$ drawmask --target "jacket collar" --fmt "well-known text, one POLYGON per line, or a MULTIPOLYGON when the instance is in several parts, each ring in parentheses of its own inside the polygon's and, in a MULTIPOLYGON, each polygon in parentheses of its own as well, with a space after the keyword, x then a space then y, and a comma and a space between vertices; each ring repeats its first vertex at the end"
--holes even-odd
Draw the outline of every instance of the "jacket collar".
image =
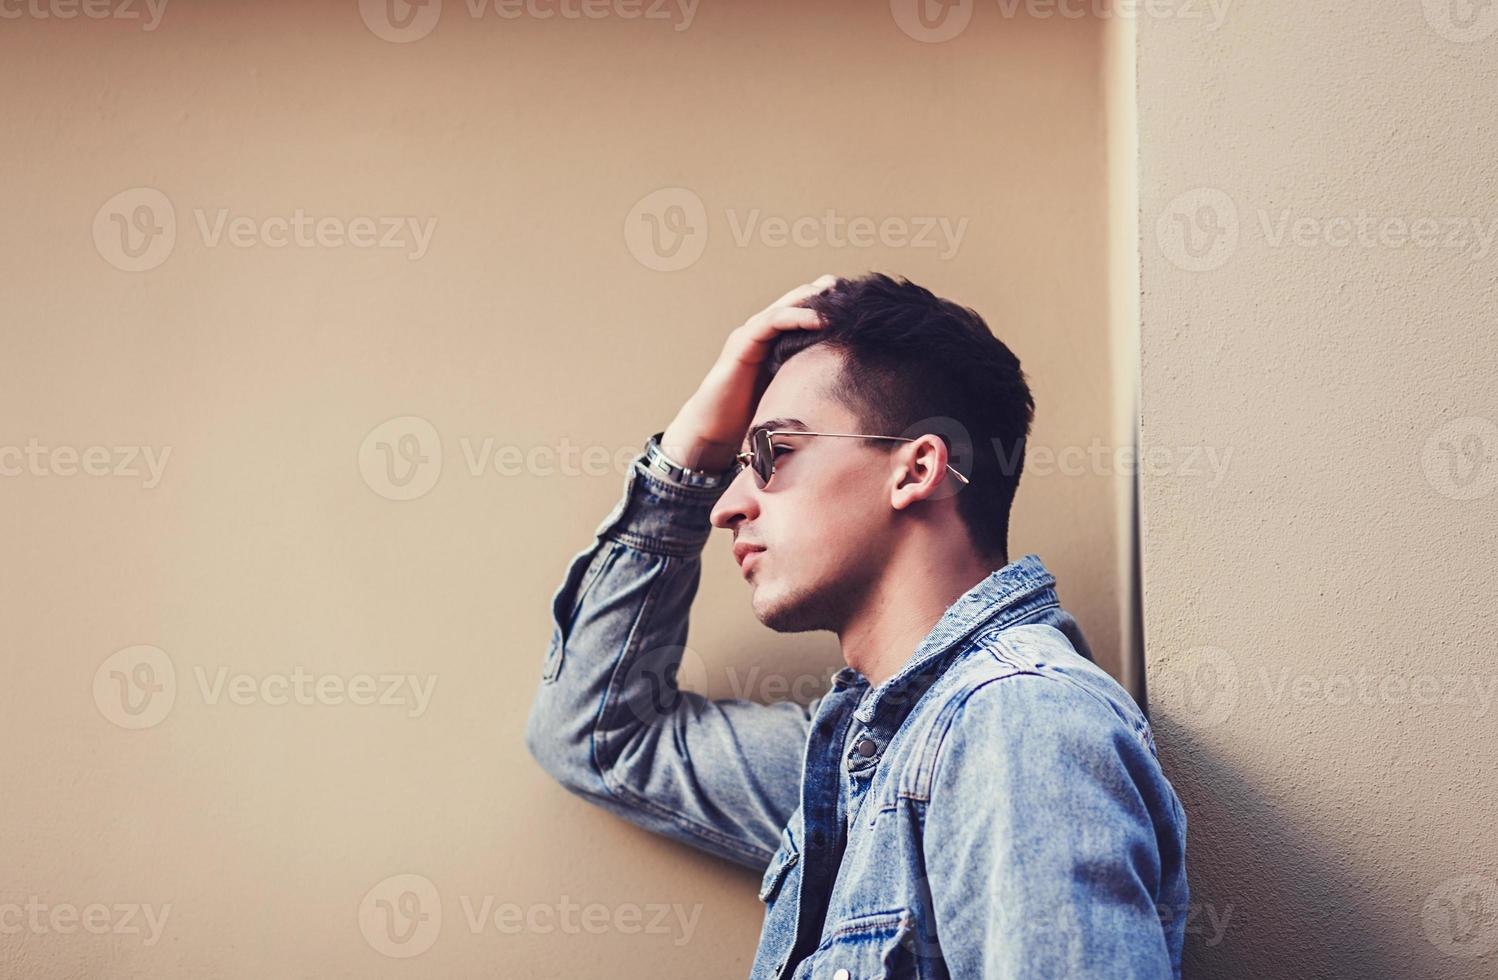
MULTIPOLYGON (((854 713, 855 719, 887 736, 892 735, 912 706, 947 665, 942 659, 979 630, 1003 620, 1013 621, 1057 602, 1053 587, 1056 580, 1036 554, 1028 554, 996 570, 971 587, 948 608, 901 669, 863 697, 854 713)), ((856 687, 869 683, 855 669, 845 666, 833 676, 837 686, 856 687)))

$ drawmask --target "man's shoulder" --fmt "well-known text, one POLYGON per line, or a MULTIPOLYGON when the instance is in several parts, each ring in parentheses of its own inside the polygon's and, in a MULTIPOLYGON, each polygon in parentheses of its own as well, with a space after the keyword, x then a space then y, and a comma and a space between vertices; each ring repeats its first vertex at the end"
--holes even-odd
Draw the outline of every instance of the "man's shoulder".
POLYGON ((978 700, 988 706, 978 710, 1006 710, 1025 713, 1062 702, 1106 706, 1129 721, 1144 722, 1143 715, 1130 695, 1114 678, 1087 657, 1079 653, 1063 631, 1046 624, 1024 624, 1002 628, 980 636, 952 668, 953 674, 944 699, 967 701, 986 688, 994 688, 978 700))
POLYGON ((1145 717, 1126 690, 1096 664, 1076 651, 1063 632, 1049 625, 1029 624, 1009 627, 982 636, 949 668, 925 712, 921 750, 925 763, 920 769, 931 773, 944 745, 954 739, 983 741, 995 754, 1023 744, 1035 745, 1038 738, 1062 745, 1107 751, 1114 739, 1122 735, 1154 751, 1153 740, 1145 717))

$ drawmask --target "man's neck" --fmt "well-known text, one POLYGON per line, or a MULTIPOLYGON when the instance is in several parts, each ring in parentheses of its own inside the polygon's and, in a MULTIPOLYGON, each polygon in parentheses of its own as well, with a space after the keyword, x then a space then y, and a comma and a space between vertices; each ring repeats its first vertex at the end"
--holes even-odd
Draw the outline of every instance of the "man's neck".
POLYGON ((873 689, 898 672, 952 604, 1004 562, 994 565, 968 552, 943 554, 928 550, 886 563, 883 573, 873 584, 862 607, 838 635, 844 661, 866 678, 873 689))

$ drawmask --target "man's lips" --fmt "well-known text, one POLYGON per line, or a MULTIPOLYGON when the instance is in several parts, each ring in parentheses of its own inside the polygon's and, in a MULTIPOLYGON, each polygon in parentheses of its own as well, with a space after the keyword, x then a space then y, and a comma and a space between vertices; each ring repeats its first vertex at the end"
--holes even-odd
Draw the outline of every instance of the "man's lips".
POLYGON ((733 546, 733 553, 735 560, 740 566, 742 570, 747 570, 747 563, 753 555, 763 551, 763 547, 748 544, 741 541, 733 546))

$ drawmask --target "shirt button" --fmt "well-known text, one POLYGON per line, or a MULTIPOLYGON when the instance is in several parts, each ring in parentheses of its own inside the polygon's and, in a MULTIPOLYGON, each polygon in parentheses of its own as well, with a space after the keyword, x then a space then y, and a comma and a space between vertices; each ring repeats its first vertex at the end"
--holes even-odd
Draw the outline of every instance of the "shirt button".
POLYGON ((856 751, 862 756, 866 758, 874 755, 877 749, 876 743, 871 739, 867 738, 863 738, 856 744, 856 751))
POLYGON ((848 970, 844 968, 839 968, 833 975, 833 980, 850 980, 850 974, 848 970))

